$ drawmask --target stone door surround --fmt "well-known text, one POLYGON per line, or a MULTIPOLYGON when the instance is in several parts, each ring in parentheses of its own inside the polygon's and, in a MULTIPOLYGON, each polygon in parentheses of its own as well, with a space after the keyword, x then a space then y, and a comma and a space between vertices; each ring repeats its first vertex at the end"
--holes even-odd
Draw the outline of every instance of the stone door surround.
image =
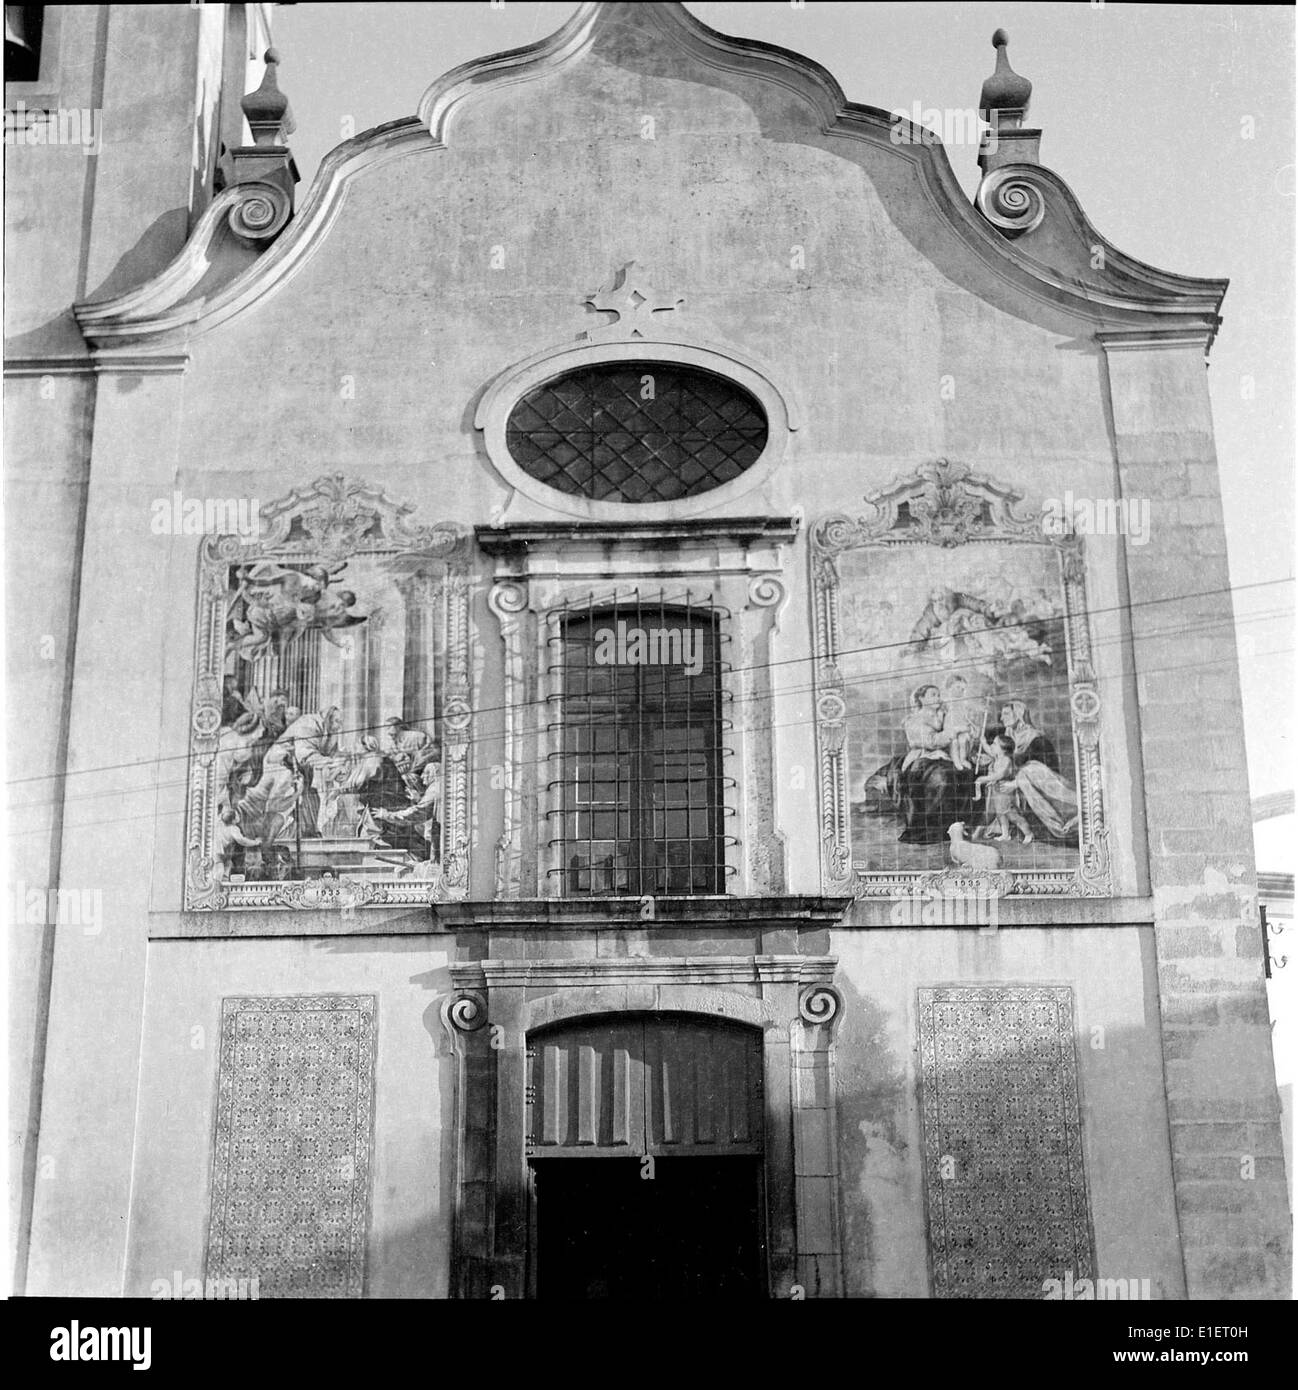
POLYGON ((453 1297, 517 1298, 530 1296, 533 1274, 529 1267, 530 1174, 526 1151, 526 1088, 528 1035, 551 1024, 601 1015, 673 1013, 743 1023, 761 1030, 764 1071, 767 1256, 771 1297, 842 1296, 833 1043, 843 998, 832 982, 837 959, 829 955, 757 954, 680 956, 624 955, 535 959, 488 958, 451 965, 452 991, 441 1011, 456 1057, 455 1211, 451 1284, 453 1297))

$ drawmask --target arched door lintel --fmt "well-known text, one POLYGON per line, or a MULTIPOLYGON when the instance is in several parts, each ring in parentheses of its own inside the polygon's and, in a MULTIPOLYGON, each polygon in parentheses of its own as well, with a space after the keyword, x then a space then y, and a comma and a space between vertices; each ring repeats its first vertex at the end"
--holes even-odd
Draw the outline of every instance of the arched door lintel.
POLYGON ((520 1020, 521 1031, 526 1034, 555 1025, 603 1015, 658 1013, 682 1014, 749 1025, 763 1029, 792 1020, 781 1020, 769 1000, 734 990, 684 984, 676 985, 637 987, 599 985, 584 987, 565 986, 561 991, 524 1003, 520 1020))

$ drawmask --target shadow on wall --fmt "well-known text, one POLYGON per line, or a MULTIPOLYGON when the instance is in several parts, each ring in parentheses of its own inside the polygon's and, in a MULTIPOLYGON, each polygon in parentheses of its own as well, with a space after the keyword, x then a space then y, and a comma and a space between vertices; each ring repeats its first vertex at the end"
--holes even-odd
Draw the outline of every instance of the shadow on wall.
MULTIPOLYGON (((437 1087, 436 1152, 412 1155, 407 1145, 393 1142, 394 1116, 376 1108, 372 1146, 374 1161, 371 1177, 369 1231, 366 1247, 365 1298, 445 1299, 449 1296, 450 1246, 454 1194, 451 1186, 455 1169, 455 1066, 450 1041, 440 1017, 441 1003, 451 990, 449 966, 406 976, 406 982, 433 996, 420 1015, 419 1025, 429 1044, 416 1055, 390 1055, 394 1036, 380 988, 371 978, 359 977, 354 991, 379 994, 377 1025, 380 1070, 376 1078, 376 1096, 392 1093, 394 1069, 401 1075, 395 1084, 403 1089, 437 1087), (424 1219, 405 1222, 376 1220, 376 1213, 400 1212, 410 1206, 425 1213, 424 1219), (399 1172, 389 1171, 384 1160, 395 1149, 404 1149, 404 1166, 399 1172), (422 1184, 419 1191, 410 1191, 411 1184, 422 1184)), ((316 949, 329 954, 373 958, 381 941, 381 956, 427 956, 434 950, 446 950, 446 938, 438 936, 376 937, 332 937, 316 942, 316 949)))
POLYGON ((911 1161, 903 1125, 913 1098, 907 1093, 905 1064, 888 1044, 889 1016, 875 1001, 857 993, 842 971, 835 983, 843 996, 842 1018, 835 1046, 840 1171, 842 1188, 845 1291, 848 1297, 923 1296, 923 1288, 892 1286, 883 1270, 913 1263, 913 1252, 906 1252, 906 1213, 923 1202, 920 1165, 911 1161))
POLYGON ((118 260, 108 274, 95 288, 84 295, 85 300, 97 301, 111 298, 145 283, 166 268, 185 246, 189 233, 189 214, 186 208, 176 208, 159 216, 127 251, 118 260))
MULTIPOLYGON (((837 1048, 839 1138, 844 1210, 846 1293, 854 1297, 1180 1299, 1186 1296, 1160 1056, 1150 1041, 1157 1013, 1145 1029, 1089 1024, 1070 987, 1030 982, 924 986, 917 1002, 913 1080, 889 1039, 911 1033, 909 1022, 857 993, 839 976, 846 1003, 837 1048), (1098 1251, 1092 1219, 1102 1216, 1103 1248, 1098 1251), (1060 1292, 1088 1280, 1095 1292, 1060 1292)), ((1231 1250, 1204 1252, 1191 1217, 1184 1258, 1231 1265, 1232 1292, 1264 1295, 1287 1258, 1286 1233, 1278 1219, 1269 1231, 1259 1224, 1284 1210, 1284 1175, 1278 1145, 1257 1127, 1257 1154, 1225 1152, 1216 1125, 1183 1123, 1175 1162, 1187 1210, 1252 1211, 1231 1234, 1231 1250)), ((1256 1026, 1240 1022, 1195 1034, 1198 1061, 1237 1097, 1256 1026)))

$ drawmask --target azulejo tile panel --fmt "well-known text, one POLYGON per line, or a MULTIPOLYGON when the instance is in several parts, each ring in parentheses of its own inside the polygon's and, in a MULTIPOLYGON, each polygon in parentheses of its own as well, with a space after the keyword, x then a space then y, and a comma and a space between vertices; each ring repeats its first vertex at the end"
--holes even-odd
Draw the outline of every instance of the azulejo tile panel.
POLYGON ((472 738, 468 531, 450 522, 416 525, 410 508, 365 482, 335 473, 260 508, 257 533, 208 536, 201 544, 186 852, 185 907, 192 912, 243 909, 352 910, 360 906, 416 904, 460 898, 467 892, 472 738))
POLYGON ((924 987, 918 991, 925 1167, 935 1297, 1042 1298, 1047 1279, 1093 1278, 1093 1257, 1081 1133, 1071 987, 1065 986, 924 987))
POLYGON ((973 864, 990 874, 997 896, 1108 896, 1111 880, 1100 762, 1100 699, 1088 612, 1083 538, 1048 529, 1018 491, 971 471, 965 463, 938 458, 866 498, 866 514, 826 516, 811 529, 823 861, 828 885, 863 898, 888 898, 960 887, 973 864))
POLYGON ((373 995, 307 995, 282 997, 231 997, 223 1000, 206 1277, 210 1279, 258 1279, 259 1297, 359 1298, 363 1293, 371 1163, 377 1002, 373 995))

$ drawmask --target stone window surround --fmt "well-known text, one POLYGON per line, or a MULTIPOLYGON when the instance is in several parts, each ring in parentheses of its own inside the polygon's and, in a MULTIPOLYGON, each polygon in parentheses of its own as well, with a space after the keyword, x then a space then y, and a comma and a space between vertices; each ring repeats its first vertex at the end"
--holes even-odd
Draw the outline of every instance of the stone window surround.
POLYGON ((743 496, 756 493, 777 470, 799 421, 798 407, 789 390, 778 385, 766 365, 733 347, 712 342, 677 327, 666 339, 637 337, 624 341, 578 342, 547 348, 508 368, 487 386, 473 418, 489 460, 508 485, 537 504, 592 522, 669 522, 736 505, 743 496), (659 361, 666 365, 698 368, 730 380, 750 393, 760 404, 768 425, 768 440, 759 458, 738 477, 720 487, 672 501, 639 503, 598 501, 562 492, 532 477, 514 460, 506 441, 508 419, 519 400, 538 385, 586 367, 628 361, 659 361))
POLYGON ((639 506, 660 502, 678 503, 711 492, 738 480, 761 458, 769 442, 769 423, 755 398, 732 379, 672 362, 596 363, 539 384, 517 400, 507 423, 506 440, 513 458, 530 477, 573 498, 639 506))
POLYGON ((780 615, 787 598, 782 548, 796 538, 796 524, 787 518, 740 518, 613 526, 572 522, 532 523, 476 528, 478 546, 496 562, 487 604, 499 620, 504 649, 504 828, 497 847, 496 896, 507 899, 550 896, 559 857, 544 832, 559 808, 558 791, 547 791, 545 771, 561 751, 561 733, 550 713, 555 692, 549 666, 566 604, 640 589, 680 601, 686 594, 724 610, 721 631, 730 638, 722 683, 730 698, 722 765, 730 805, 727 892, 739 896, 782 893, 785 882, 784 841, 776 827, 774 797, 775 752, 771 710, 771 664, 780 615))

